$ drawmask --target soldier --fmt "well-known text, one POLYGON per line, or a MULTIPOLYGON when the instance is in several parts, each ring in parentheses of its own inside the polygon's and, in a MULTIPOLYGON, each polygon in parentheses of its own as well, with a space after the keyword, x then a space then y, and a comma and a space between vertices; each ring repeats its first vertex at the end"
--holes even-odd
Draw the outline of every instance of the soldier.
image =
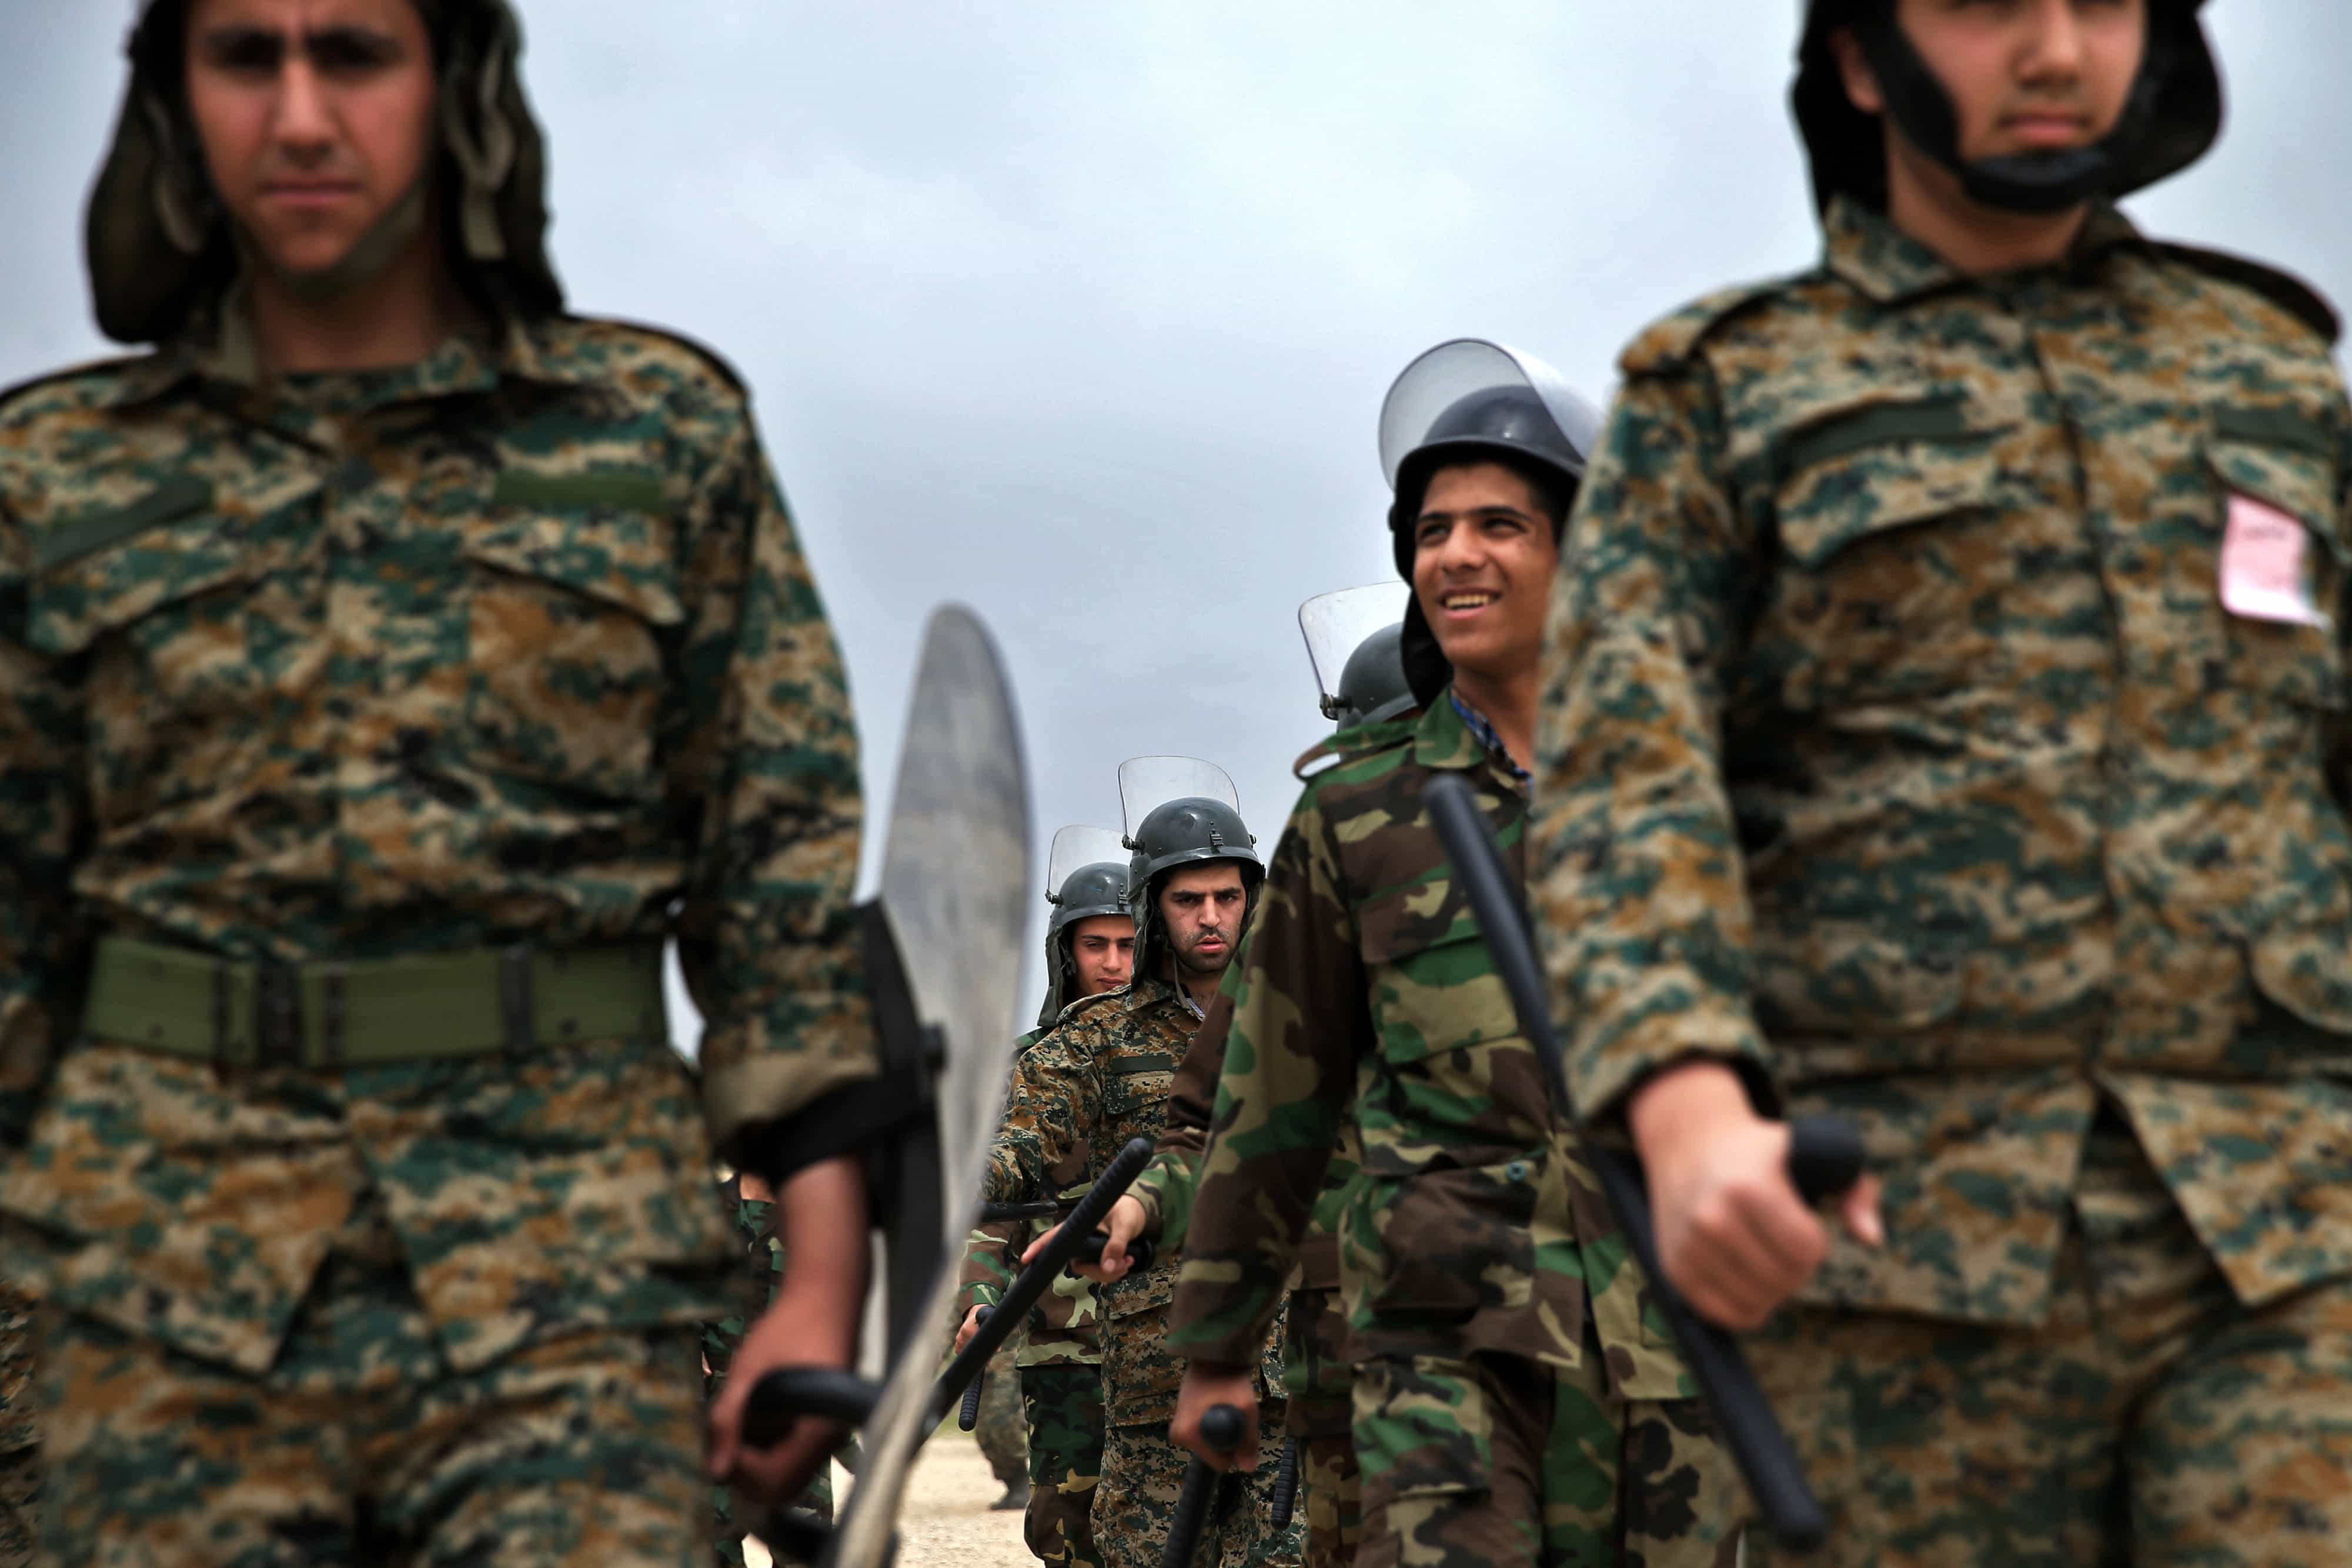
POLYGON ((1763 1334, 1753 1358, 1827 1504, 1835 1563, 2316 1564, 2352 1541, 2352 1167, 2342 1073, 2352 1061, 2352 838, 2345 817, 2347 495, 2352 434, 2327 307, 2302 285, 2252 263, 2143 239, 2112 203, 2199 158, 2221 120, 2215 66, 2191 0, 2047 0, 1997 5, 1825 0, 1810 7, 1794 93, 1826 238, 1814 268, 1702 300, 1638 337, 1570 540, 1580 568, 1559 591, 1546 673, 1532 862, 1580 1109, 1627 1124, 1646 1163, 1664 1268, 1698 1312, 1763 1334), (1839 1239, 1789 1188, 1781 1113, 1832 1111, 1858 1123, 1884 1187, 1846 1203, 1839 1239))
MULTIPOLYGON (((568 317, 544 251, 543 145, 520 91, 518 24, 501 0, 153 0, 132 35, 129 94, 89 214, 89 263, 100 325, 153 351, 47 378, 0 400, 0 1068, 34 1120, 0 1186, 10 1271, 45 1294, 45 1552, 64 1563, 496 1559, 502 1563, 701 1563, 709 1536, 695 1324, 724 1314, 730 1242, 708 1186, 712 1153, 777 1177, 792 1260, 776 1304, 745 1338, 728 1394, 782 1362, 845 1364, 854 1347, 868 1245, 857 1151, 886 1116, 849 907, 861 808, 843 666, 734 376, 707 352, 649 329, 568 317), (705 1019, 699 1090, 665 1038, 659 951, 672 935, 705 1019)), ((832 1441, 814 1422, 742 1475, 788 1496, 832 1441)), ((711 1467, 733 1465, 736 1398, 720 1397, 711 1467)))
MULTIPOLYGON (((1091 1282, 1065 1272, 1023 1327, 1014 1356, 1028 1439, 1029 1492, 1024 1539, 1041 1563, 1100 1568, 1090 1520, 1104 1443, 1098 1304, 1091 1282)), ((1022 1094, 1033 1047, 1047 1036, 1066 1004, 1121 988, 1132 977, 1135 925, 1128 896, 1128 869, 1117 833, 1073 825, 1057 833, 1049 868, 1051 915, 1046 937, 1047 991, 1036 1028, 1015 1042, 1014 1096, 1022 1094)), ((1013 1260, 1045 1228, 1005 1221, 975 1230, 968 1252, 961 1300, 967 1313, 957 1338, 959 1351, 977 1329, 979 1312, 1001 1300, 1016 1270, 1013 1260)), ((1073 1199, 1086 1189, 1087 1151, 1082 1144, 1055 1175, 1065 1181, 1058 1196, 1073 1199)))
MULTIPOLYGON (((1307 1568, 1346 1568, 1361 1542, 1361 1483, 1353 1444, 1352 1367, 1339 1286, 1339 1228, 1358 1183, 1362 1161, 1354 1123, 1344 1123, 1299 1252, 1299 1278, 1284 1308, 1283 1378, 1286 1433, 1296 1456, 1304 1505, 1307 1568)), ((1167 1249, 1181 1246, 1229 1038, 1233 1005, 1222 995, 1178 1066, 1155 1158, 1106 1219, 1108 1267, 1080 1271, 1109 1280, 1125 1273, 1125 1249, 1140 1235, 1167 1249)), ((1418 708, 1402 665, 1401 622, 1376 625, 1402 604, 1402 590, 1386 584, 1319 596, 1299 612, 1325 712, 1343 735, 1361 725, 1390 723, 1418 708)), ((1328 740, 1299 759, 1299 773, 1340 756, 1340 748, 1328 740)))
POLYGON ((1645 1322, 1643 1283, 1567 1129, 1555 1122, 1541 1074, 1421 800, 1436 772, 1466 777, 1507 847, 1523 823, 1543 622, 1563 525, 1598 419, 1540 363, 1468 340, 1433 349, 1401 375, 1383 409, 1381 451, 1396 496, 1390 520, 1397 568, 1412 587, 1401 647, 1420 712, 1336 735, 1337 762, 1310 777, 1277 849, 1234 998, 1232 1034, 1187 1238, 1171 1341, 1189 1360, 1174 1434, 1197 1450, 1200 1415, 1213 1403, 1244 1404, 1248 1347, 1277 1305, 1345 1113, 1356 1121, 1364 1171, 1338 1228, 1364 1516, 1359 1564, 1616 1563, 1729 1565, 1738 1553, 1737 1479, 1664 1338, 1645 1322))
MULTIPOLYGON (((1079 1001, 1028 1053, 991 1162, 986 1197, 1013 1202, 1066 1183, 1070 1160, 1083 1148, 1090 1181, 1129 1139, 1160 1133, 1173 1069, 1213 999, 1242 937, 1261 866, 1223 772, 1190 759, 1139 758, 1120 768, 1131 856, 1129 882, 1136 925, 1136 975, 1127 988, 1079 1001)), ((1181 1367, 1162 1342, 1175 1269, 1166 1260, 1101 1290, 1105 1441, 1092 1526, 1103 1561, 1116 1568, 1158 1564, 1187 1460, 1166 1435, 1181 1367)), ((1297 1563, 1296 1531, 1273 1530, 1268 1485, 1261 1485, 1217 1533, 1225 1563, 1297 1563)), ((1252 1360, 1262 1364, 1276 1353, 1275 1341, 1261 1333, 1252 1360)), ((1259 1374, 1269 1386, 1279 1385, 1279 1364, 1259 1374)))

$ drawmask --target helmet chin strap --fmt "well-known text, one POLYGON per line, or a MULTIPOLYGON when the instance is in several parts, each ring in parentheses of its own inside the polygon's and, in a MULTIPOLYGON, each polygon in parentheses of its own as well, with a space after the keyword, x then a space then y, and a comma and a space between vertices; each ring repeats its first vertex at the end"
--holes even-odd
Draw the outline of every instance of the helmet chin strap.
POLYGON ((1986 207, 2025 214, 2056 214, 2110 192, 2150 127, 2155 103, 2168 66, 2169 47, 2153 14, 2145 57, 2121 118, 2110 134, 2089 147, 2019 153, 1967 162, 1959 157, 1958 115, 1948 89, 1919 54, 1888 6, 1855 26, 1855 34, 1879 83, 1888 117, 1911 142, 1958 177, 1966 195, 1986 207))
POLYGON ((311 303, 325 302, 348 295, 383 275, 421 230, 429 213, 434 162, 429 158, 409 188, 341 259, 324 267, 308 270, 288 269, 268 259, 241 229, 236 236, 240 258, 249 271, 265 271, 294 298, 311 303))

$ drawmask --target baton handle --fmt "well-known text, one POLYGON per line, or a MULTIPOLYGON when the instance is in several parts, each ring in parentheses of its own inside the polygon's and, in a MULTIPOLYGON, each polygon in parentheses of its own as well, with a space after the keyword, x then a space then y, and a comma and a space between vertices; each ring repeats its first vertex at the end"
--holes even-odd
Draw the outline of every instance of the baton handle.
POLYGON ((1051 1221, 1060 1218, 1064 1206, 1049 1201, 1023 1203, 995 1202, 982 1204, 979 1219, 982 1224, 1016 1221, 1039 1222, 1051 1221))
POLYGON ((1276 1475, 1270 1502, 1271 1522, 1276 1531, 1287 1529, 1292 1519, 1299 1482, 1300 1453, 1299 1438, 1292 1437, 1287 1439, 1276 1475))
MULTIPOLYGON (((1162 1568, 1191 1568, 1222 1472, 1196 1455, 1188 1464, 1162 1560, 1162 1568)), ((1245 1414, 1236 1406, 1220 1403, 1202 1413, 1200 1436, 1207 1446, 1220 1454, 1229 1454, 1239 1445, 1245 1428, 1245 1414)))
MULTIPOLYGON (((986 1383, 987 1373, 984 1365, 963 1393, 958 1417, 959 1430, 969 1432, 975 1429, 986 1383)), ((986 1323, 994 1309, 983 1308, 980 1312, 975 1332, 986 1323)))
POLYGON ((1124 1145, 1063 1222, 1048 1235, 1040 1251, 1013 1281, 988 1319, 941 1374, 933 1394, 933 1425, 945 1415, 1052 1284, 1152 1157, 1153 1146, 1150 1139, 1137 1137, 1124 1145))
POLYGON ((805 1416, 856 1427, 869 1419, 882 1394, 879 1385, 845 1370, 817 1367, 784 1367, 768 1372, 752 1388, 741 1417, 740 1437, 747 1448, 768 1448, 783 1440, 798 1419, 805 1416))

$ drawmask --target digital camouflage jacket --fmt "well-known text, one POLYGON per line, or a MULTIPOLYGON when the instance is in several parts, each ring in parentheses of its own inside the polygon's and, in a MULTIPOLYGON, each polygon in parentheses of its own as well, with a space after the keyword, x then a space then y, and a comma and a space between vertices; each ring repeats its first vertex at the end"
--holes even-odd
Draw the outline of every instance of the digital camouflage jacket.
MULTIPOLYGON (((1091 1183, 1127 1141, 1139 1136, 1156 1141, 1161 1131, 1173 1071, 1200 1021, 1179 988, 1166 980, 1144 977, 1124 989, 1082 999, 1065 1011, 1052 1032, 1024 1053, 1003 1130, 992 1153, 985 1198, 1013 1202, 1056 1188, 1074 1154, 1084 1149, 1086 1183, 1091 1183)), ((1169 1351, 1164 1333, 1166 1312, 1175 1284, 1176 1260, 1165 1254, 1148 1270, 1101 1288, 1103 1392, 1107 1425, 1163 1423, 1171 1417, 1184 1364, 1169 1351)), ((1262 1332, 1244 1359, 1279 1375, 1278 1347, 1262 1332)))
POLYGON ((1527 804, 1507 764, 1480 745, 1452 701, 1434 702, 1424 715, 1344 733, 1340 761, 1308 779, 1275 853, 1234 993, 1233 1024, 1187 1236, 1170 1340, 1187 1357, 1244 1363, 1276 1310, 1324 1183, 1343 1115, 1353 1112, 1363 1168, 1338 1231, 1349 1348, 1359 1358, 1499 1353, 1580 1366, 1589 1317, 1617 1392, 1626 1398, 1680 1398, 1687 1381, 1591 1175, 1549 1107, 1541 1073, 1421 799, 1437 771, 1467 775, 1516 873, 1527 804))
POLYGON ((855 736, 841 660, 737 382, 708 354, 652 330, 554 318, 396 370, 255 380, 232 350, 195 340, 30 384, 0 404, 0 1066, 20 1091, 39 1084, 54 1037, 68 1034, 90 940, 108 932, 233 957, 293 961, 676 938, 705 1020, 700 1092, 660 1038, 581 1043, 546 1055, 355 1066, 337 1074, 235 1071, 85 1039, 63 1050, 26 1153, 0 1185, 26 1268, 64 1305, 205 1357, 264 1369, 337 1229, 364 1208, 387 1218, 453 1364, 476 1366, 549 1329, 706 1319, 729 1239, 708 1191, 711 1137, 793 1111, 875 1071, 850 906, 860 819, 855 736))
POLYGON ((1538 775, 1534 894, 1580 1106, 1607 1115, 1648 1072, 1695 1052, 1741 1064, 1759 1102, 1853 1118, 1885 1183, 1888 1246, 1874 1254, 1841 1240, 1815 1298, 2020 1325, 2043 1314, 2086 1129, 2102 1101, 2127 1118, 2188 1218, 2248 1304, 2352 1270, 2352 838, 2345 814, 2347 488, 2352 433, 2324 306, 2295 284, 2244 263, 2149 243, 2113 211, 2097 213, 2063 265, 1971 281, 1873 213, 1837 203, 1816 269, 1703 301, 1642 334, 1623 356, 1624 387, 1571 523, 1550 632, 1538 775))
MULTIPOLYGON (((1017 1366, 1065 1364, 1100 1364, 1099 1313, 1093 1282, 1066 1269, 1032 1310, 1027 1322, 1014 1342, 1017 1366)), ((1023 1222, 998 1222, 975 1228, 969 1238, 956 1310, 959 1322, 973 1305, 995 1305, 1018 1274, 1021 1252, 1051 1227, 1023 1222)), ((1053 1174, 1058 1184, 1051 1196, 1073 1202, 1087 1189, 1088 1148, 1082 1141, 1053 1174)), ((1011 1100, 1021 1093, 1024 1063, 1033 1046, 1051 1033, 1047 1029, 1032 1030, 1016 1041, 1011 1100)), ((1010 1201, 1042 1201, 1045 1195, 1037 1195, 1010 1201)))

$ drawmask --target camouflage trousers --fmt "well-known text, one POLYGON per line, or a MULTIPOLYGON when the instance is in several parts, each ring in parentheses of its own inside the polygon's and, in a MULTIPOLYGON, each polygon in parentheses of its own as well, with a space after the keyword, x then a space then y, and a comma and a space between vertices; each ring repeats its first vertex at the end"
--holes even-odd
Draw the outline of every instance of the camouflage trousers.
POLYGON ((1103 1458, 1105 1436, 1099 1368, 1093 1364, 1053 1363, 1020 1368, 1020 1383, 1027 1427, 1031 1498, 1024 1518, 1024 1542, 1036 1560, 1061 1568, 1103 1568, 1091 1519, 1103 1458))
POLYGON ((1622 1563, 1644 1568, 1732 1568, 1738 1560, 1739 1517, 1746 1500, 1734 1464, 1715 1439, 1706 1410, 1696 1400, 1618 1402, 1609 1396, 1600 1346, 1588 1337, 1583 1366, 1571 1372, 1510 1356, 1376 1358, 1357 1364, 1354 1443, 1362 1472, 1364 1518, 1358 1568, 1597 1568, 1622 1563))
POLYGON ((1296 1506, 1306 1521, 1305 1557, 1309 1568, 1345 1568, 1353 1562, 1362 1538, 1362 1486, 1353 1442, 1352 1365, 1345 1359, 1345 1317, 1337 1289, 1294 1290, 1287 1301, 1283 1379, 1288 1392, 1286 1428, 1299 1450, 1299 1492, 1296 1506))
POLYGON ((39 1379, 46 1488, 40 1519, 43 1556, 56 1563, 124 1568, 233 1563, 239 1568, 308 1568, 347 1563, 553 1568, 704 1568, 709 1554, 709 1491, 700 1473, 700 1384, 693 1328, 587 1332, 543 1340, 470 1374, 446 1368, 401 1269, 363 1268, 331 1255, 270 1372, 257 1376, 222 1367, 79 1316, 47 1316, 39 1379))
POLYGON ((999 1485, 1012 1490, 1026 1478, 1028 1458, 1019 1371, 1013 1362, 1013 1352, 1008 1347, 994 1356, 987 1365, 974 1437, 999 1485))
MULTIPOLYGON (((2086 1148, 2046 1322, 2037 1329, 1962 1324, 1878 1312, 1809 1309, 1784 1313, 1750 1343, 1751 1357, 1831 1516, 1830 1545, 1808 1563, 1916 1568, 1996 1563, 2005 1568, 2312 1568, 2352 1560, 2352 1281, 2331 1281, 2252 1309, 2241 1305, 2126 1130, 2103 1120, 2086 1148)), ((1755 1563, 1782 1561, 1758 1542, 1755 1563)))
MULTIPOLYGON (((1107 1428, 1101 1481, 1094 1511, 1094 1527, 1107 1568, 1160 1568, 1190 1456, 1169 1439, 1166 1421, 1107 1428)), ((1262 1407, 1259 1462, 1255 1473, 1230 1481, 1202 1533, 1195 1563, 1202 1568, 1298 1568, 1302 1562, 1300 1523, 1295 1517, 1288 1528, 1277 1531, 1272 1523, 1272 1494, 1284 1441, 1281 1401, 1271 1401, 1262 1407)))
POLYGON ((1305 1561, 1307 1568, 1347 1568, 1356 1561, 1363 1537, 1363 1490, 1352 1433, 1344 1431, 1332 1435, 1300 1436, 1300 1506, 1306 1518, 1305 1561))
POLYGON ((33 1303, 19 1292, 0 1284, 0 1568, 24 1568, 33 1561, 39 1487, 39 1454, 33 1409, 36 1333, 33 1303))

